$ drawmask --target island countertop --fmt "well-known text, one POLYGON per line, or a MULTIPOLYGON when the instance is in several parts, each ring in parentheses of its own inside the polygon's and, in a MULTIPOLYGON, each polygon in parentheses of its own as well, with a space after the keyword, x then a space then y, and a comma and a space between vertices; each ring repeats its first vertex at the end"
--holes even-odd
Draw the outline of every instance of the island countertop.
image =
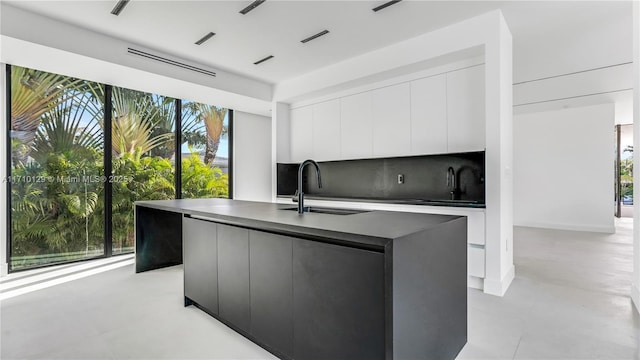
POLYGON ((381 250, 391 241, 438 225, 459 218, 458 216, 382 211, 368 211, 346 215, 341 215, 318 213, 307 213, 300 215, 294 210, 282 210, 293 207, 292 205, 215 198, 211 199, 189 199, 137 201, 135 205, 184 214, 197 218, 202 218, 233 225, 274 232, 343 242, 381 250))
POLYGON ((136 202, 136 273, 184 263, 184 306, 194 305, 280 358, 289 360, 326 359, 400 360, 405 359, 454 359, 467 341, 467 220, 462 216, 383 211, 350 212, 347 216, 330 213, 298 213, 293 205, 220 199, 181 199, 136 202))

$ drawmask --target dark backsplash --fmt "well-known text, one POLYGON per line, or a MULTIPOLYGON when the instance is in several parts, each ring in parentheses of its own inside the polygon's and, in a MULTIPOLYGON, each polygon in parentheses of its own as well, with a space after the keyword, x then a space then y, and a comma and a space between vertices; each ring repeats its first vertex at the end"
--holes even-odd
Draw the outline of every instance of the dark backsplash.
MULTIPOLYGON (((304 191, 307 196, 380 200, 406 200, 410 199, 433 200, 451 200, 451 195, 447 185, 447 171, 450 166, 455 170, 460 194, 455 199, 485 202, 485 151, 462 153, 386 158, 319 162, 322 178, 323 188, 318 189, 314 166, 306 166, 304 173, 304 191), (404 184, 398 184, 398 177, 401 173, 404 178, 404 184)), ((297 173, 299 164, 285 164, 277 163, 277 195, 282 196, 294 195, 297 187, 297 173)))

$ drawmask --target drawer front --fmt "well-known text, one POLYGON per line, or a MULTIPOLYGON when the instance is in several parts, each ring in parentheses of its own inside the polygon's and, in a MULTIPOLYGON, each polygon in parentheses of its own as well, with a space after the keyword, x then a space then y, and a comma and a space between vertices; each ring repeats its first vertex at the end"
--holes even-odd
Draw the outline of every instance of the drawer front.
POLYGON ((469 244, 481 245, 485 246, 485 212, 476 212, 472 213, 470 212, 466 214, 468 221, 468 229, 467 240, 469 244))

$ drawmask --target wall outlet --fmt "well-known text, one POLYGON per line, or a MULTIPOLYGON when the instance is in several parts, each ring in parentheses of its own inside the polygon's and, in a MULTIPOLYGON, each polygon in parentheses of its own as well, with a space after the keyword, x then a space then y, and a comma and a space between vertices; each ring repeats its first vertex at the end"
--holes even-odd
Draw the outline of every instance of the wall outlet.
POLYGON ((402 174, 398 174, 397 176, 397 180, 398 184, 404 184, 405 180, 404 175, 402 174))

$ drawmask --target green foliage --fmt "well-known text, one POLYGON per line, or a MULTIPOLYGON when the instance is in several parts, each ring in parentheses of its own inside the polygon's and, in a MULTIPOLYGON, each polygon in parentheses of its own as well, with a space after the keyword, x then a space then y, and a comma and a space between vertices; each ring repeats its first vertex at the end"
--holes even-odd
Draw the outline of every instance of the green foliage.
POLYGON ((213 167, 206 164, 201 160, 197 153, 192 152, 190 156, 182 160, 182 198, 199 198, 222 197, 228 197, 228 174, 223 174, 222 170, 218 167, 213 167))
POLYGON ((631 157, 620 161, 620 174, 621 190, 620 194, 621 198, 625 196, 633 196, 633 146, 629 146, 622 151, 627 152, 631 154, 631 157))
MULTIPOLYGON (((12 137, 11 232, 12 268, 33 264, 67 260, 103 253, 105 210, 104 206, 105 188, 102 178, 104 154, 103 88, 94 83, 26 71, 12 67, 12 87, 17 82, 21 85, 20 98, 11 98, 23 115, 16 120, 12 111, 12 125, 21 126, 20 131, 28 137, 12 137), (30 101, 26 105, 19 101, 30 101)), ((162 200, 175 198, 175 168, 171 159, 176 147, 173 136, 175 104, 173 99, 126 89, 114 89, 113 142, 111 146, 113 177, 105 179, 112 184, 112 221, 114 252, 132 250, 134 241, 134 202, 140 200, 162 200)), ((203 162, 196 152, 182 160, 183 198, 228 197, 228 176, 219 168, 203 162)), ((199 115, 190 119, 193 139, 206 143, 207 139, 198 139, 194 128, 204 123, 204 118, 199 115)))

